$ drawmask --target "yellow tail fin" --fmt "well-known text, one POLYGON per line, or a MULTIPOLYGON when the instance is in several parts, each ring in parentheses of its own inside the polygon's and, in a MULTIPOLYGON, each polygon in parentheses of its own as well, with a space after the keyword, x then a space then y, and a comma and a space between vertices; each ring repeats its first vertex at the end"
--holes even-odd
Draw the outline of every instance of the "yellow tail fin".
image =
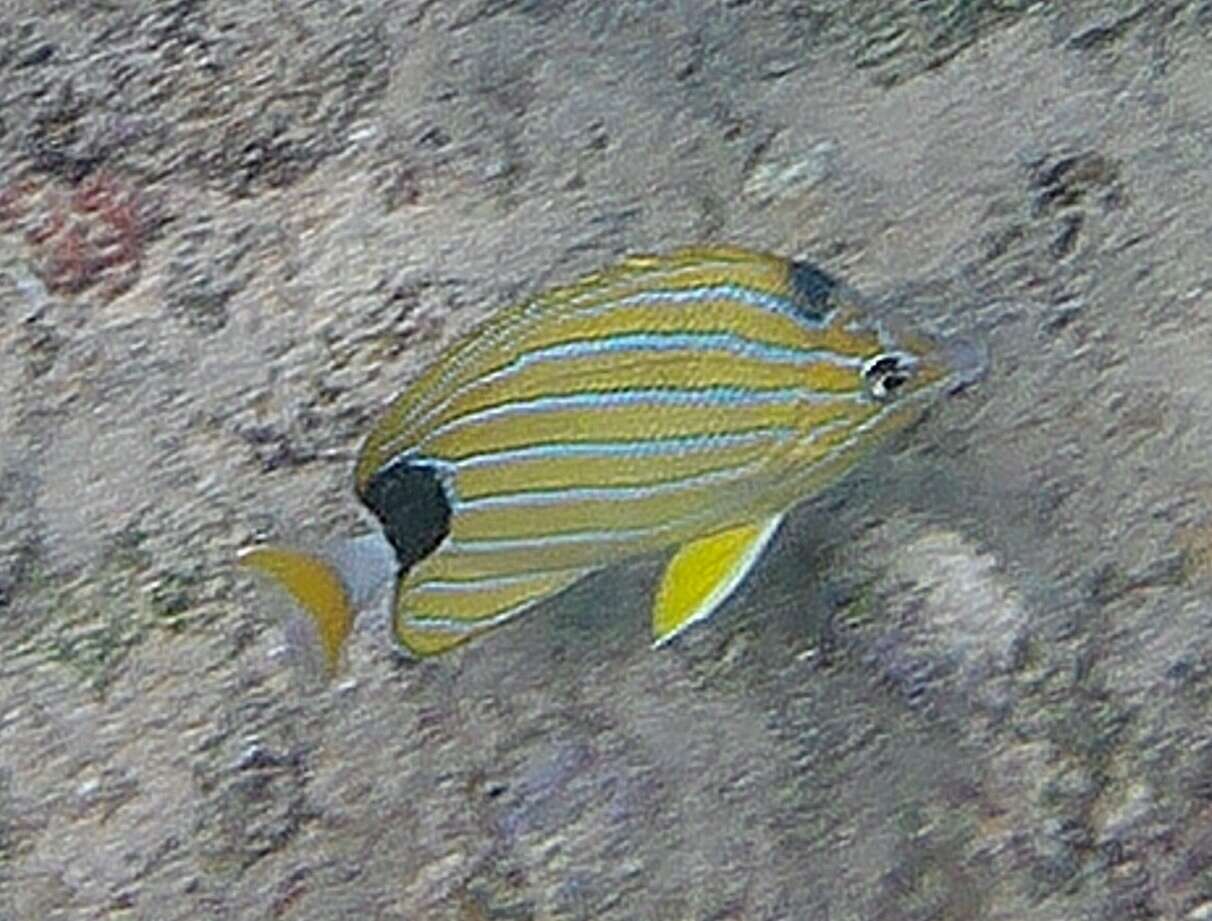
POLYGON ((258 546, 243 552, 238 559, 240 564, 267 575, 293 598, 312 621, 323 652, 329 677, 336 673, 343 647, 353 625, 354 612, 347 589, 336 569, 329 563, 308 553, 271 546, 258 546))

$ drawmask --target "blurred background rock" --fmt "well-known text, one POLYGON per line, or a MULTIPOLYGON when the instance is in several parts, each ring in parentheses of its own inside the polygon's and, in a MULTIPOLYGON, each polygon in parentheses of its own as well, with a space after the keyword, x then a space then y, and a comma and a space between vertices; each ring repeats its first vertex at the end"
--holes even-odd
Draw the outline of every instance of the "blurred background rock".
POLYGON ((768 919, 1212 919, 1212 514, 1212 269, 1212 4, 1204 2, 933 2, 416 0, 80 3, 10 0, 0 12, 0 896, 1 918, 768 919), (356 636, 343 682, 325 690, 301 686, 274 613, 230 567, 236 549, 260 534, 303 539, 361 527, 350 489, 352 457, 375 411, 457 331, 512 300, 632 252, 718 239, 810 258, 931 329, 977 333, 993 352, 993 374, 792 518, 754 578, 712 621, 661 652, 649 651, 646 612, 658 561, 606 573, 469 649, 417 666, 398 662, 375 623, 356 636))

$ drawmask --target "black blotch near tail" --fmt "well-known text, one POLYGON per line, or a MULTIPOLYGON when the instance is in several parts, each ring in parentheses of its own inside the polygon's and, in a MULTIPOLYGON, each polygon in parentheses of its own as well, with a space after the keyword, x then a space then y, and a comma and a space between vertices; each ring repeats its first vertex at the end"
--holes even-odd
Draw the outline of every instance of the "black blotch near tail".
POLYGON ((433 552, 450 531, 451 508, 448 498, 436 471, 432 467, 399 461, 377 472, 360 492, 361 499, 380 521, 388 540, 395 550, 402 573, 433 552))
POLYGON ((838 280, 821 269, 809 263, 792 261, 790 271, 790 285, 795 294, 807 301, 810 306, 823 317, 831 307, 831 301, 838 284, 838 280))

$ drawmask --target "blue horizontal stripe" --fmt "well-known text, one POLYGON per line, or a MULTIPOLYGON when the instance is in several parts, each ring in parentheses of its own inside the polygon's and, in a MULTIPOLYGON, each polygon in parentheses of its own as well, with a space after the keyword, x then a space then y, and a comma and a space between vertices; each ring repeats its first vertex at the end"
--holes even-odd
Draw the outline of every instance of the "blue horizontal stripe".
POLYGON ((452 537, 447 539, 438 552, 471 555, 551 545, 605 542, 626 542, 644 538, 670 529, 680 522, 669 522, 661 525, 641 528, 617 528, 606 530, 582 531, 521 538, 492 538, 459 540, 452 537))
MULTIPOLYGON (((449 537, 439 552, 470 555, 489 554, 532 547, 537 549, 554 544, 576 544, 598 542, 624 542, 641 539, 684 526, 699 516, 692 514, 655 526, 640 528, 621 528, 574 532, 523 538, 457 540, 449 537)), ((794 471, 795 475, 804 475, 836 459, 840 455, 855 449, 869 430, 877 426, 886 415, 903 406, 904 399, 884 408, 856 428, 849 439, 839 445, 827 456, 794 471)), ((939 385, 916 392, 911 399, 916 402, 932 391, 937 390, 939 385)))
POLYGON ((735 284, 718 285, 680 289, 657 289, 647 290, 594 307, 585 312, 591 314, 603 310, 610 310, 621 304, 631 305, 655 303, 693 303, 705 301, 730 300, 764 309, 789 319, 807 329, 815 331, 822 329, 828 324, 832 311, 824 313, 808 309, 801 303, 763 291, 735 284))
POLYGON ((486 495, 467 500, 454 500, 452 506, 455 512, 481 508, 547 506, 568 502, 601 500, 606 501, 625 501, 641 499, 702 486, 715 482, 726 482, 749 474, 764 464, 764 459, 745 464, 722 467, 697 475, 666 480, 656 480, 640 485, 600 486, 580 486, 546 490, 527 490, 486 495))
POLYGON ((826 364, 859 370, 864 359, 823 349, 800 349, 772 344, 730 333, 713 332, 671 331, 656 333, 628 333, 568 341, 522 353, 507 364, 470 381, 413 417, 409 426, 420 426, 471 389, 499 382, 533 365, 548 361, 572 360, 602 355, 639 352, 655 353, 677 351, 715 351, 774 364, 789 364, 803 366, 826 364))
POLYGON ((773 363, 802 365, 826 363, 843 367, 860 368, 863 362, 861 357, 850 356, 823 349, 804 349, 775 345, 730 333, 712 332, 672 332, 629 333, 569 341, 524 353, 508 365, 487 375, 485 379, 491 379, 537 362, 627 352, 716 351, 773 363))
POLYGON ((547 569, 536 569, 513 575, 479 576, 466 579, 434 579, 418 582, 408 588, 409 594, 430 592, 455 594, 490 590, 533 581, 547 576, 565 574, 570 575, 587 572, 586 567, 558 567, 547 569))
POLYGON ((459 427, 506 416, 580 409, 601 409, 619 406, 679 406, 696 405, 726 407, 754 407, 785 403, 808 402, 814 403, 847 401, 860 402, 866 398, 862 390, 851 393, 823 392, 809 387, 756 389, 725 386, 699 388, 641 388, 557 394, 512 401, 474 411, 451 420, 430 432, 424 440, 429 441, 459 427))
POLYGON ((612 457, 627 459, 699 453, 769 441, 780 441, 794 435, 796 431, 792 426, 759 427, 749 431, 629 440, 537 443, 521 447, 468 455, 448 464, 455 469, 463 469, 501 465, 522 461, 577 457, 583 458, 612 457))

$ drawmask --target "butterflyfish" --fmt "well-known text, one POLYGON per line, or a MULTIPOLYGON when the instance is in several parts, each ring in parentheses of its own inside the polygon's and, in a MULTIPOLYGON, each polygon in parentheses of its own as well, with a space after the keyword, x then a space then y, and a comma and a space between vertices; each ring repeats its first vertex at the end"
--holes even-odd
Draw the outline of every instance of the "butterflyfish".
POLYGON ((603 567, 662 550, 672 553, 651 605, 652 635, 658 645, 708 617, 739 585, 772 540, 789 509, 837 479, 885 436, 915 420, 934 396, 973 381, 983 370, 983 357, 968 343, 958 348, 894 329, 848 286, 811 263, 725 246, 699 246, 661 255, 637 256, 503 310, 454 343, 389 405, 361 448, 355 471, 355 491, 382 529, 318 553, 261 544, 245 551, 241 562, 272 577, 311 618, 328 668, 335 669, 357 610, 393 579, 392 632, 404 650, 419 657, 440 653, 490 631, 603 567))

